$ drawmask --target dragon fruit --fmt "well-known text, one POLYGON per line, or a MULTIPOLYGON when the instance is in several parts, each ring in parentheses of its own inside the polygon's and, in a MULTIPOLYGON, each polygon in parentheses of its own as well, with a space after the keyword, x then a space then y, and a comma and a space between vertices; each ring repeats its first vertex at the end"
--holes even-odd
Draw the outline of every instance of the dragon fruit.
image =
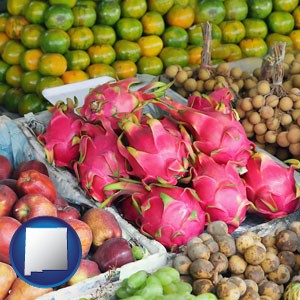
POLYGON ((184 125, 192 135, 194 139, 193 145, 196 150, 204 153, 212 157, 216 162, 224 164, 230 161, 241 167, 245 166, 255 146, 247 137, 244 129, 240 122, 235 117, 235 113, 223 113, 223 111, 217 111, 213 109, 206 109, 201 110, 186 106, 166 97, 154 100, 152 102, 168 112, 171 117, 177 122, 184 125))
POLYGON ((111 121, 113 130, 119 129, 118 122, 129 113, 135 113, 139 119, 142 115, 142 110, 147 100, 163 95, 168 86, 167 84, 160 82, 152 82, 135 91, 130 90, 131 86, 141 82, 137 77, 133 77, 113 82, 115 83, 110 82, 96 87, 91 90, 84 100, 84 105, 78 109, 78 113, 90 122, 97 122, 101 117, 105 116, 111 121))
POLYGON ((117 148, 117 141, 118 137, 110 125, 110 121, 104 117, 102 120, 102 125, 88 123, 84 124, 81 131, 82 135, 79 146, 80 156, 79 160, 75 162, 73 167, 77 178, 81 185, 88 195, 97 201, 101 202, 106 205, 112 205, 108 200, 108 196, 114 192, 105 193, 104 188, 106 185, 117 181, 121 177, 129 177, 125 169, 125 159, 122 157, 117 148))
POLYGON ((200 199, 200 204, 202 208, 206 213, 206 219, 207 223, 218 220, 222 220, 228 224, 229 232, 233 232, 245 219, 247 210, 250 204, 247 198, 246 189, 235 165, 230 162, 226 164, 218 164, 210 157, 204 154, 197 154, 195 165, 192 170, 193 174, 192 185, 196 191, 200 199))
POLYGON ((54 163, 56 167, 65 167, 72 169, 73 164, 79 157, 79 151, 80 131, 83 124, 84 120, 74 112, 77 102, 75 97, 74 103, 71 99, 67 99, 67 104, 62 101, 58 101, 54 107, 49 108, 49 110, 52 114, 50 121, 45 132, 38 136, 38 141, 43 145, 47 159, 50 164, 54 163))
POLYGON ((248 171, 242 175, 245 183, 248 198, 254 205, 254 209, 251 210, 269 220, 282 217, 293 212, 300 207, 300 188, 295 181, 294 174, 295 170, 295 166, 286 167, 278 163, 267 154, 262 152, 255 152, 250 158, 246 166, 248 171))
POLYGON ((133 114, 131 118, 123 120, 121 127, 123 131, 118 140, 118 148, 121 154, 125 157, 128 162, 127 172, 132 176, 137 177, 145 184, 156 182, 165 183, 176 185, 179 179, 186 175, 189 167, 189 163, 188 159, 190 155, 191 143, 190 137, 182 126, 180 130, 166 117, 161 120, 153 118, 149 115, 144 117, 140 123, 133 114))

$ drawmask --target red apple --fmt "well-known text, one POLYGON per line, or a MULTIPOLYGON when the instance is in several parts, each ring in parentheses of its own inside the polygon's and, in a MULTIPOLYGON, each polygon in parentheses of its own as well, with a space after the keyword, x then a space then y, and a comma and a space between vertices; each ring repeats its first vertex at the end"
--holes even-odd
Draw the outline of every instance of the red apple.
POLYGON ((63 220, 72 219, 80 219, 80 212, 75 207, 68 205, 64 207, 62 207, 56 206, 57 210, 57 217, 63 220))
POLYGON ((54 204, 50 201, 44 196, 39 194, 29 194, 23 196, 17 200, 12 210, 12 213, 15 218, 22 223, 23 223, 35 217, 42 216, 50 216, 57 217, 57 210, 54 204))
POLYGON ((2 179, 0 180, 0 184, 8 186, 17 194, 18 193, 17 190, 17 184, 16 186, 17 181, 16 179, 8 178, 4 179, 2 179))
POLYGON ((54 203, 56 207, 64 207, 69 205, 69 203, 62 197, 58 195, 57 196, 54 202, 54 203))
POLYGON ((21 162, 15 169, 13 172, 11 177, 15 179, 18 179, 21 172, 31 170, 36 170, 43 174, 47 176, 49 176, 48 170, 46 166, 43 162, 33 159, 34 160, 25 161, 21 162))
POLYGON ((13 167, 9 159, 5 156, 0 154, 0 179, 5 179, 10 177, 12 173, 13 169, 13 167))
POLYGON ((104 241, 110 238, 115 237, 122 237, 122 230, 120 225, 114 215, 110 212, 104 209, 98 208, 89 208, 82 216, 81 220, 88 224, 92 231, 93 235, 93 245, 96 247, 100 246, 104 241))
POLYGON ((7 216, 3 216, 1 217, 0 218, 0 260, 1 262, 10 263, 9 252, 10 243, 13 236, 15 232, 21 225, 19 221, 14 218, 7 216))
POLYGON ((25 171, 20 174, 18 179, 17 180, 17 188, 19 196, 22 196, 28 194, 40 194, 44 196, 54 203, 56 198, 57 198, 57 194, 56 189, 53 182, 52 181, 49 177, 35 170, 27 170, 29 171, 25 171))
POLYGON ((96 262, 86 259, 82 259, 78 268, 74 275, 71 277, 67 283, 67 285, 72 285, 86 279, 100 274, 101 273, 98 266, 96 262))
POLYGON ((101 245, 98 247, 92 257, 93 261, 97 262, 101 272, 105 272, 114 268, 117 268, 134 261, 135 259, 133 255, 132 249, 128 241, 120 236, 116 238, 111 238, 107 240, 101 245))
POLYGON ((21 279, 20 278, 16 278, 11 288, 11 291, 7 298, 4 299, 7 300, 21 300, 19 299, 26 300, 33 300, 43 295, 52 291, 53 291, 53 288, 41 288, 33 286, 27 283, 21 279))
POLYGON ((15 272, 11 265, 10 265, 6 263, 0 262, 0 299, 4 299, 7 295, 13 283, 17 277, 15 272))
POLYGON ((76 219, 69 219, 65 220, 76 232, 80 240, 82 248, 82 258, 83 258, 87 256, 92 244, 93 236, 91 228, 84 222, 80 220, 76 219))
POLYGON ((1 185, 0 183, 0 216, 6 216, 10 215, 12 208, 14 204, 17 200, 18 198, 15 192, 9 187, 5 185, 1 185))

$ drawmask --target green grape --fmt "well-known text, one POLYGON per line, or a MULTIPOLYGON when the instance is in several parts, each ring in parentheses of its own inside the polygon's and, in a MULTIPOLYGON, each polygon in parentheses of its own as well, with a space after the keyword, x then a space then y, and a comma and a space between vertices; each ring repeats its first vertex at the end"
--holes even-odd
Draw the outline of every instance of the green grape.
POLYGON ((146 281, 148 277, 148 275, 146 271, 142 270, 140 270, 131 275, 128 279, 127 283, 128 287, 132 288, 133 289, 137 289, 141 287, 146 281))
POLYGON ((153 275, 157 276, 163 286, 166 285, 170 284, 172 282, 176 282, 180 281, 180 274, 175 268, 169 267, 162 267, 154 272, 153 275))
POLYGON ((132 248, 132 252, 135 259, 138 260, 142 259, 144 257, 145 253, 145 251, 143 247, 137 246, 133 246, 132 248))
POLYGON ((142 296, 137 296, 133 295, 135 296, 130 296, 130 297, 123 299, 126 300, 144 300, 146 299, 142 296))
POLYGON ((214 294, 210 293, 203 293, 205 294, 200 294, 195 297, 195 300, 218 300, 218 299, 214 294))
POLYGON ((173 294, 177 294, 177 283, 175 283, 171 282, 170 284, 166 285, 163 286, 163 293, 164 295, 173 294))
POLYGON ((192 285, 187 282, 180 281, 176 283, 177 287, 177 293, 180 294, 191 294, 192 290, 192 285))
POLYGON ((148 300, 156 299, 156 297, 163 294, 163 289, 161 284, 153 281, 153 282, 150 283, 150 282, 146 284, 143 288, 138 290, 135 294, 143 297, 148 300))
POLYGON ((170 295, 166 295, 160 296, 155 298, 155 300, 187 300, 191 299, 193 300, 193 298, 189 298, 187 297, 191 295, 186 295, 172 294, 168 294, 170 295))
POLYGON ((132 295, 127 293, 126 288, 125 286, 120 286, 116 291, 115 293, 118 298, 120 299, 124 299, 130 296, 132 295))
POLYGON ((146 281, 146 284, 156 284, 161 285, 160 281, 157 277, 152 274, 150 275, 149 275, 146 281))

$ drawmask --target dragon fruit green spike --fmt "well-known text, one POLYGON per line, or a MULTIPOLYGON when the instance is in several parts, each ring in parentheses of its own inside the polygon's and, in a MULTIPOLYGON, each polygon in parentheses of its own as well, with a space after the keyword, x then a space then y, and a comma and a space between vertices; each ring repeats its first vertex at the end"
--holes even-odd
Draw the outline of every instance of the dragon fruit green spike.
POLYGON ((254 205, 254 209, 250 209, 254 212, 268 219, 280 218, 297 210, 300 206, 300 188, 295 179, 295 166, 292 165, 289 167, 282 165, 277 162, 269 155, 263 152, 255 152, 250 158, 246 166, 248 171, 242 175, 245 183, 248 198, 254 205))
POLYGON ((189 163, 188 159, 190 155, 191 143, 190 137, 181 125, 178 130, 169 120, 165 118, 161 120, 149 116, 143 117, 141 123, 133 114, 131 118, 123 120, 121 127, 123 131, 118 140, 118 148, 120 152, 126 159, 128 163, 127 172, 132 176, 139 178, 145 184, 156 182, 172 184, 176 185, 179 179, 188 175, 189 163))
MULTIPOLYGON (((80 157, 78 161, 74 163, 73 167, 77 178, 85 192, 95 200, 99 202, 104 202, 109 195, 113 194, 113 190, 105 193, 104 188, 107 185, 117 181, 122 177, 129 177, 125 169, 125 159, 122 157, 117 148, 117 141, 118 137, 111 127, 109 120, 102 118, 102 125, 98 124, 86 123, 82 128, 82 137, 79 145, 80 157)), ((107 205, 111 205, 110 201, 107 205)))
POLYGON ((62 101, 58 101, 55 106, 50 108, 49 110, 52 114, 50 121, 45 132, 38 136, 38 140, 44 147, 47 159, 50 164, 54 163, 56 167, 67 167, 72 169, 73 163, 79 158, 79 151, 80 131, 83 124, 84 120, 73 111, 77 105, 76 98, 74 102, 70 99, 67 99, 67 104, 62 101))
POLYGON ((140 231, 144 234, 153 238, 165 246, 168 250, 175 251, 182 245, 185 245, 193 237, 197 236, 203 232, 205 224, 205 213, 199 205, 199 198, 194 190, 186 187, 157 185, 153 184, 149 192, 143 194, 139 192, 135 198, 142 197, 140 209, 142 214, 140 231))
POLYGON ((147 100, 164 95, 165 90, 169 87, 167 84, 160 82, 152 82, 134 91, 130 88, 134 85, 142 82, 137 77, 133 77, 113 82, 109 82, 91 89, 89 93, 84 100, 84 105, 77 110, 80 115, 90 122, 96 122, 104 116, 108 118, 111 121, 113 130, 119 129, 118 122, 125 116, 130 113, 134 113, 139 119, 142 115, 142 110, 147 100))
POLYGON ((192 186, 196 191, 200 200, 200 204, 202 208, 206 213, 206 219, 207 223, 219 220, 225 221, 231 234, 245 219, 248 208, 250 204, 247 198, 246 189, 235 165, 229 162, 226 164, 218 164, 210 157, 204 154, 199 154, 196 158, 195 166, 193 168, 192 186))
POLYGON ((188 107, 173 100, 165 97, 165 98, 156 99, 153 103, 168 112, 172 119, 181 124, 183 124, 193 137, 193 144, 196 150, 204 153, 212 157, 216 162, 225 164, 229 161, 233 162, 239 167, 244 167, 253 150, 255 148, 255 144, 248 139, 244 129, 240 122, 235 118, 234 113, 223 113, 222 111, 208 110, 199 110, 192 107, 188 107))

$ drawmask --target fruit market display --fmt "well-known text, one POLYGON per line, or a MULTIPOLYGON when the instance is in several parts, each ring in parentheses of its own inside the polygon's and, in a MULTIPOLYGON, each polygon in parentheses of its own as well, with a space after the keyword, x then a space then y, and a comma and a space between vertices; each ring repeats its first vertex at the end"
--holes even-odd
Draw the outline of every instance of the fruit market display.
POLYGON ((299 196, 300 189, 294 178, 295 164, 288 167, 282 166, 266 153, 257 152, 254 143, 248 139, 243 126, 236 118, 236 112, 229 106, 234 97, 227 88, 220 89, 205 97, 195 96, 189 97, 187 106, 165 96, 164 92, 169 85, 161 82, 151 82, 133 91, 130 87, 141 81, 136 77, 96 86, 86 95, 83 105, 79 108, 70 98, 65 102, 59 101, 51 110, 52 115, 45 131, 38 136, 38 140, 43 144, 49 164, 69 169, 77 178, 86 195, 95 200, 101 207, 113 205, 117 207, 125 219, 135 224, 143 234, 157 240, 170 251, 177 251, 180 246, 186 244, 190 238, 199 235, 211 221, 222 220, 228 224, 229 232, 233 232, 246 218, 246 213, 256 213, 268 220, 284 216, 293 212, 300 207, 299 196), (163 113, 159 116, 143 113, 144 105, 153 105, 161 109, 163 113), (286 188, 278 190, 278 183, 286 188))
POLYGON ((76 207, 68 203, 64 198, 57 194, 56 189, 49 176, 47 168, 42 162, 35 160, 21 162, 14 170, 7 156, 0 155, 0 284, 0 299, 10 300, 21 299, 27 300, 32 299, 54 290, 53 288, 38 288, 31 285, 18 278, 10 263, 9 249, 12 237, 21 224, 33 218, 41 216, 48 216, 57 217, 67 222, 77 232, 82 248, 82 257, 78 269, 66 284, 54 289, 73 285, 88 278, 114 269, 144 257, 145 249, 141 246, 132 243, 123 237, 121 226, 112 212, 99 208, 76 207))
POLYGON ((177 64, 183 67, 188 65, 201 63, 201 54, 204 42, 202 24, 207 21, 212 23, 212 41, 211 54, 214 61, 226 60, 230 61, 252 56, 261 57, 267 54, 268 50, 277 41, 285 41, 289 50, 299 50, 300 6, 298 0, 191 0, 181 1, 143 0, 133 1, 104 0, 100 1, 86 0, 68 1, 8 0, 6 12, 0 15, 0 102, 8 111, 21 114, 44 110, 47 103, 40 94, 44 88, 56 86, 106 75, 121 79, 134 76, 138 73, 156 75, 160 75, 167 66, 177 64))
POLYGON ((228 227, 224 221, 216 221, 209 224, 206 231, 198 236, 191 239, 173 259, 171 266, 161 268, 151 274, 143 271, 139 271, 122 281, 121 285, 116 291, 117 299, 134 299, 138 300, 165 299, 193 299, 212 300, 216 299, 245 300, 251 299, 278 300, 282 299, 287 300, 298 299, 299 295, 300 255, 299 249, 300 221, 295 221, 284 227, 279 227, 275 232, 262 236, 250 231, 245 231, 239 237, 234 237, 228 233, 228 227))

